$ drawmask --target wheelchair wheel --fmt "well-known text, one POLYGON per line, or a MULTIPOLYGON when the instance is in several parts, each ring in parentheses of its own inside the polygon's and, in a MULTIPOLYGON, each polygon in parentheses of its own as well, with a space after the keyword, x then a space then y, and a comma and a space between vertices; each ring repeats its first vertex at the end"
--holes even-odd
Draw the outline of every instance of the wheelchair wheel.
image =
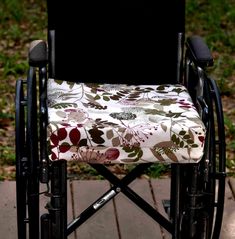
POLYGON ((25 108, 26 104, 24 94, 24 86, 23 88, 24 83, 22 80, 18 80, 16 84, 16 98, 15 102, 16 106, 15 113, 16 141, 16 174, 17 206, 17 216, 18 234, 18 238, 22 238, 22 239, 26 238, 26 215, 27 193, 27 181, 26 177, 25 172, 27 165, 26 143, 25 130, 25 108))
POLYGON ((226 177, 225 168, 225 138, 223 117, 222 106, 220 98, 219 91, 215 82, 209 79, 207 79, 205 86, 205 95, 204 100, 208 107, 208 111, 204 117, 204 122, 207 129, 207 136, 205 140, 205 151, 204 156, 199 165, 187 165, 183 166, 182 179, 183 177, 181 192, 182 192, 181 199, 182 200, 181 207, 181 216, 182 220, 181 229, 181 238, 186 239, 190 238, 197 239, 219 239, 220 232, 222 221, 224 203, 225 183, 225 175, 226 177))
POLYGON ((38 143, 38 115, 37 108, 38 110, 37 103, 37 89, 36 75, 35 68, 30 67, 28 74, 27 83, 27 112, 26 135, 27 153, 28 161, 28 173, 27 178, 28 176, 27 191, 28 207, 29 229, 29 239, 33 238, 38 239, 39 237, 39 166, 38 143))
POLYGON ((208 87, 210 92, 211 100, 211 134, 211 139, 210 146, 213 145, 211 154, 209 159, 209 163, 211 163, 211 170, 209 172, 211 183, 206 191, 210 196, 210 192, 213 196, 208 201, 208 205, 205 207, 212 208, 209 212, 210 219, 209 222, 209 226, 211 238, 215 239, 219 237, 222 224, 224 204, 225 189, 226 167, 226 150, 224 124, 223 113, 221 99, 219 91, 215 81, 208 79, 208 87))
POLYGON ((29 70, 27 82, 20 80, 17 81, 16 88, 16 176, 17 198, 17 210, 18 232, 18 238, 23 239, 28 238, 39 238, 39 185, 38 168, 39 164, 38 155, 37 120, 37 106, 36 83, 36 79, 34 69, 32 68, 29 70), (24 85, 27 85, 27 94, 25 98, 24 85))

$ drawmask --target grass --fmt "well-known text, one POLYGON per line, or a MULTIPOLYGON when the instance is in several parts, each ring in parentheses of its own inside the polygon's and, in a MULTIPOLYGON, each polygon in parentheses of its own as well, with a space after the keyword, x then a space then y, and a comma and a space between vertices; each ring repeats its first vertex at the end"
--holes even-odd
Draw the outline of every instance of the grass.
POLYGON ((32 40, 39 39, 46 39, 46 1, 36 0, 0 0, 0 26, 1 24, 0 33, 0 96, 1 94, 0 103, 0 172, 1 176, 0 178, 5 179, 14 174, 11 170, 2 170, 7 166, 15 164, 14 133, 14 116, 15 106, 14 102, 15 92, 15 83, 17 78, 25 78, 28 66, 27 57, 28 52, 27 51, 29 44, 32 40))
MULTIPOLYGON (((1 26, 0 31, 0 92, 1 96, 0 101, 0 166, 10 165, 14 165, 15 161, 14 152, 14 103, 15 83, 16 79, 26 77, 28 47, 31 41, 37 39, 46 39, 47 26, 46 1, 36 0, 0 0, 0 22, 1 26)), ((186 36, 199 35, 203 37, 211 50, 215 61, 214 66, 208 70, 210 75, 216 80, 219 86, 224 103, 226 136, 227 142, 227 165, 233 173, 235 170, 235 106, 234 92, 235 90, 235 31, 235 0, 186 0, 186 36)), ((168 167, 156 164, 148 170, 148 174, 154 177, 158 177, 162 174, 166 173, 168 167)), ((92 176, 97 176, 93 170, 85 167, 77 168, 73 165, 70 166, 72 171, 84 172, 92 176)), ((0 178, 6 178, 6 173, 0 174, 0 178)))
POLYGON ((232 82, 234 81, 235 71, 235 32, 234 28, 235 18, 235 0, 188 0, 187 3, 186 13, 188 17, 186 24, 186 31, 188 35, 195 34, 203 36, 205 40, 212 52, 215 60, 215 65, 210 71, 211 75, 216 79, 220 88, 222 94, 230 95, 234 94, 234 88, 230 87, 232 82))
POLYGON ((227 142, 226 148, 227 146, 227 158, 230 160, 227 160, 227 166, 229 170, 228 171, 229 175, 231 175, 235 176, 235 140, 235 126, 234 121, 225 114, 224 120, 225 122, 225 129, 227 142))
POLYGON ((215 63, 213 67, 208 70, 212 78, 216 80, 220 90, 222 98, 224 110, 227 151, 227 165, 230 174, 235 175, 235 109, 234 111, 235 103, 235 30, 234 26, 235 22, 235 0, 187 0, 186 16, 186 33, 189 35, 201 35, 205 40, 212 52, 215 63))

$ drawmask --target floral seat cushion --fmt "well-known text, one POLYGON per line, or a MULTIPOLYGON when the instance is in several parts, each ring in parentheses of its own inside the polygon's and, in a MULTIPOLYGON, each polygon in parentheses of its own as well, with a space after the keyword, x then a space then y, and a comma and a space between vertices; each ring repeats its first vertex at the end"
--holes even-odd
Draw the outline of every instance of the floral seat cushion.
POLYGON ((205 133, 205 128, 193 103, 185 87, 181 85, 130 85, 75 83, 50 79, 48 81, 48 115, 49 119, 48 132, 48 139, 50 150, 49 156, 51 160, 57 160, 61 159, 70 160, 74 160, 91 163, 134 163, 157 162, 171 163, 172 162, 193 163, 197 162, 202 158, 204 145, 205 133))

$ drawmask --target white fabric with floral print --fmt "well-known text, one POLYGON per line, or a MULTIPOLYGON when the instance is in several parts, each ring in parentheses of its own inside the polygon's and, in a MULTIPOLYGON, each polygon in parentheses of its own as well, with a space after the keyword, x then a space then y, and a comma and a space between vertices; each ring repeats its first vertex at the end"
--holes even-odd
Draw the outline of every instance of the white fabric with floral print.
POLYGON ((48 140, 50 148, 50 152, 49 156, 51 160, 57 160, 61 159, 70 160, 74 160, 91 163, 134 163, 157 162, 170 163, 174 162, 187 163, 194 163, 200 161, 203 155, 205 135, 205 128, 194 105, 185 87, 181 85, 126 85, 106 84, 78 83, 48 79, 48 115, 49 119, 48 132, 48 140))

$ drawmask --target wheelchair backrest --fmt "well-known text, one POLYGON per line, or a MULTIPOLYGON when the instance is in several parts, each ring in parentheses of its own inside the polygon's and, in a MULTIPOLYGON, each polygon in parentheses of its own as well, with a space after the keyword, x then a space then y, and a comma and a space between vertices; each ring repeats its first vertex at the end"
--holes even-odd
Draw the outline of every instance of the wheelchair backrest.
POLYGON ((92 82, 96 81, 108 83, 146 84, 173 83, 179 81, 181 69, 180 68, 182 61, 182 49, 184 38, 184 27, 185 23, 184 18, 184 0, 164 1, 125 0, 113 1, 64 1, 48 0, 48 31, 49 53, 49 77, 71 81, 92 82))

